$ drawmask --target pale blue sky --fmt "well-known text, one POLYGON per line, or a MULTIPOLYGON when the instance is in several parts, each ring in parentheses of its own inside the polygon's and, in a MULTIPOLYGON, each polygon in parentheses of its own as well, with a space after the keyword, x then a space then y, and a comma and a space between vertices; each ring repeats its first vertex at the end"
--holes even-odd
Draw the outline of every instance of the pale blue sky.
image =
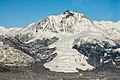
POLYGON ((120 0, 0 0, 0 25, 7 27, 23 27, 32 22, 35 22, 52 14, 58 14, 62 13, 66 10, 72 10, 80 12, 86 15, 92 20, 107 20, 116 21, 120 20, 120 0))

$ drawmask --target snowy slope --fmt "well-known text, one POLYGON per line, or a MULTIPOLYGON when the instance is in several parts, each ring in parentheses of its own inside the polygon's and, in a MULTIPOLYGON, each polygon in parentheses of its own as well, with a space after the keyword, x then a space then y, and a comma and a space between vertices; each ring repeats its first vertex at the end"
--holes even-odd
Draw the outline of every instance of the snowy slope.
POLYGON ((57 51, 58 55, 58 56, 50 62, 43 65, 45 66, 45 67, 50 69, 51 71, 62 72, 79 72, 75 69, 77 68, 83 70, 90 70, 94 68, 94 67, 88 64, 86 60, 88 58, 86 57, 75 50, 73 49, 72 48, 74 40, 76 37, 75 35, 72 36, 61 36, 59 41, 51 45, 51 47, 55 47, 53 46, 57 47, 56 53, 57 51))
POLYGON ((36 32, 36 25, 35 27, 36 23, 32 23, 30 24, 29 24, 23 28, 18 31, 17 34, 21 33, 24 34, 28 33, 32 33, 36 32))
POLYGON ((0 35, 3 35, 8 31, 5 27, 1 26, 0 27, 0 35))
POLYGON ((9 35, 15 35, 15 33, 18 33, 16 32, 22 28, 6 28, 2 26, 0 26, 0 35, 6 35, 4 34, 9 35))
POLYGON ((120 22, 116 22, 108 21, 93 21, 94 24, 98 27, 102 29, 102 31, 107 32, 107 34, 112 36, 113 38, 118 39, 120 38, 120 22))
POLYGON ((17 34, 15 33, 19 33, 17 32, 22 28, 8 28, 6 34, 7 35, 11 35, 12 36, 17 34))

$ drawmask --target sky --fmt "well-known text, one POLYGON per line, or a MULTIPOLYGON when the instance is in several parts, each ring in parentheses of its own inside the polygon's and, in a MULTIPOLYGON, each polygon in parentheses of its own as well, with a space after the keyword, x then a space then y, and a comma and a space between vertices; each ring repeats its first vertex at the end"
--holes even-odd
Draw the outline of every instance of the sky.
POLYGON ((5 26, 6 28, 17 27, 23 27, 33 22, 36 22, 52 14, 60 14, 67 10, 70 10, 79 12, 84 14, 92 20, 96 20, 101 21, 99 20, 112 21, 116 21, 120 20, 120 0, 0 0, 0 24, 1 26, 5 26))

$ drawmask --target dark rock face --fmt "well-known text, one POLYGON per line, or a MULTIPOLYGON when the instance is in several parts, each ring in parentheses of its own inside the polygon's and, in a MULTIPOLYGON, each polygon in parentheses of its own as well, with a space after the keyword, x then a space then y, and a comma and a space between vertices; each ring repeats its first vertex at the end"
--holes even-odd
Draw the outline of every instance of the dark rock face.
POLYGON ((79 50, 77 51, 84 55, 88 57, 88 60, 87 60, 89 64, 90 64, 96 67, 109 66, 115 67, 120 65, 119 62, 120 64, 120 52, 119 51, 115 51, 115 49, 120 48, 120 45, 118 43, 114 46, 110 45, 110 43, 105 41, 104 40, 101 44, 98 42, 94 43, 86 42, 82 43, 79 45, 74 45, 73 48, 77 50, 79 50))
POLYGON ((0 72, 5 72, 10 71, 7 67, 3 66, 2 67, 0 63, 0 72))
POLYGON ((62 14, 67 14, 66 18, 70 18, 69 17, 74 15, 74 13, 72 13, 68 10, 67 10, 62 14))
POLYGON ((15 38, 17 38, 23 42, 26 42, 34 38, 34 37, 32 33, 29 33, 25 34, 19 34, 15 35, 15 38))
POLYGON ((48 39, 42 38, 44 39, 38 39, 32 42, 26 43, 24 42, 28 41, 23 37, 19 37, 18 35, 14 37, 5 37, 1 36, 1 40, 3 43, 15 48, 16 49, 17 49, 27 54, 32 57, 36 60, 42 61, 40 62, 43 64, 50 61, 56 57, 57 55, 58 54, 53 52, 56 50, 56 47, 50 48, 48 46, 53 43, 57 41, 59 39, 55 37, 48 39))

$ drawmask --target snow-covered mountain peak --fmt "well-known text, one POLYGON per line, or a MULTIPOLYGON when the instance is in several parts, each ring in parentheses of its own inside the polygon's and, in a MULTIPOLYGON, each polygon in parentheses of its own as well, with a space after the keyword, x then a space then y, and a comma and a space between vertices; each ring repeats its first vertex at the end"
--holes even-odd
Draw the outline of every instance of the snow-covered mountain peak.
POLYGON ((79 14, 77 12, 66 10, 67 11, 63 12, 63 14, 66 18, 73 17, 76 13, 79 14))
POLYGON ((80 18, 84 18, 88 19, 85 15, 76 11, 72 11, 66 10, 67 11, 63 12, 63 16, 64 14, 67 18, 71 16, 72 17, 74 17, 79 16, 79 20, 80 18))
POLYGON ((81 32, 85 30, 86 31, 89 27, 93 25, 91 21, 83 14, 73 11, 68 11, 68 10, 63 13, 59 15, 51 15, 46 18, 43 19, 39 21, 34 24, 32 24, 32 27, 31 25, 31 24, 26 27, 29 27, 29 28, 25 28, 25 29, 29 29, 24 31, 29 31, 29 30, 31 26, 32 28, 36 29, 35 31, 37 32, 41 30, 44 32, 44 31, 48 31, 56 33, 72 33, 72 34, 74 33, 81 32))

